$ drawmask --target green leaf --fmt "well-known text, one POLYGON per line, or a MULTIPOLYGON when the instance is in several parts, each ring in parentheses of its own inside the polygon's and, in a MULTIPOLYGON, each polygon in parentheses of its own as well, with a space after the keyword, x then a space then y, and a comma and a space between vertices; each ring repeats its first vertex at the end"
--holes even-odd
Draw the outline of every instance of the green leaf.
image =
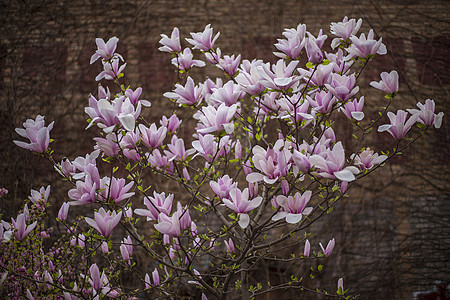
POLYGON ((306 65, 306 67, 310 69, 313 68, 314 68, 314 64, 310 62, 309 61, 306 65))

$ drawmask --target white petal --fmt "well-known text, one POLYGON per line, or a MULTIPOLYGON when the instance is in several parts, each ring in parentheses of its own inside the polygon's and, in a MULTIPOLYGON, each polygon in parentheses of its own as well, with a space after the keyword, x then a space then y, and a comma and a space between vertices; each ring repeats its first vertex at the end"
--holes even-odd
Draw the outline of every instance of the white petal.
POLYGON ((291 224, 295 224, 301 221, 302 217, 302 214, 294 214, 291 213, 287 214, 286 218, 286 222, 291 224))
POLYGON ((239 214, 239 222, 238 222, 241 228, 245 229, 249 224, 250 220, 249 216, 247 215, 249 214, 239 214))
POLYGON ((223 124, 223 126, 227 134, 232 134, 234 130, 234 123, 229 123, 227 124, 223 124))
POLYGON ((348 182, 355 180, 355 176, 354 175, 350 170, 346 169, 336 172, 334 172, 334 176, 340 180, 345 181, 350 181, 348 182))
POLYGON ((364 113, 362 112, 351 112, 352 117, 358 121, 361 121, 364 117, 364 113))
POLYGON ((133 115, 131 114, 127 114, 125 115, 119 115, 118 118, 121 123, 126 130, 129 131, 134 131, 135 127, 135 119, 133 115))

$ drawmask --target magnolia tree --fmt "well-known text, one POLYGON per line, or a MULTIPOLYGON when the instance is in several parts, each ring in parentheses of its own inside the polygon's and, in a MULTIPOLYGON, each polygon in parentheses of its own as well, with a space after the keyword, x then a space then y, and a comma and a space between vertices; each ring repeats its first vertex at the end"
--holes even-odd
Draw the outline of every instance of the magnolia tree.
POLYGON ((277 50, 274 54, 279 59, 274 65, 260 60, 243 60, 240 55, 223 55, 215 43, 218 37, 210 26, 186 39, 188 47, 183 49, 178 29, 174 28, 170 37, 162 34, 160 51, 170 53, 179 78, 172 91, 163 96, 176 104, 176 113, 161 117, 160 122, 149 124, 141 115, 142 109, 150 109, 151 102, 141 99, 142 88, 125 86, 122 79, 126 64, 116 49, 119 38, 96 39, 97 49, 89 62, 103 64, 103 70, 95 79, 121 88, 114 96, 108 87, 99 86, 97 95, 91 95, 85 111, 89 117, 87 129, 98 131, 95 149, 86 155, 56 162, 49 144, 53 122, 46 126, 43 115, 27 121, 15 131, 27 141, 14 141, 18 146, 32 151, 49 160, 68 185, 68 201, 61 206, 57 218, 68 230, 62 235, 45 227, 44 218, 49 202, 50 186, 33 192, 18 217, 2 221, 0 228, 1 248, 1 292, 2 297, 36 299, 46 297, 70 299, 131 298, 154 297, 173 298, 188 286, 198 289, 202 299, 226 299, 229 294, 247 299, 280 290, 293 289, 346 298, 354 296, 344 287, 342 278, 336 278, 337 289, 326 291, 317 287, 313 280, 322 270, 324 263, 333 264, 334 237, 311 243, 311 224, 333 210, 333 206, 344 197, 354 183, 387 163, 431 127, 440 128, 443 113, 435 113, 433 99, 418 104, 418 109, 387 111, 398 92, 398 74, 395 70, 381 73, 381 80, 369 84, 379 91, 379 109, 374 118, 364 113, 365 96, 359 95, 358 79, 367 64, 375 57, 387 53, 381 38, 375 39, 373 30, 357 35, 363 21, 345 18, 340 22, 330 24, 332 53, 321 50, 327 37, 320 29, 317 36, 307 31, 304 24, 285 30, 275 46, 277 50), (286 277, 251 280, 249 273, 263 268, 268 263, 295 265, 286 277), (334 130, 337 120, 336 115, 344 115, 357 132, 354 136, 357 146, 347 150, 334 130), (150 185, 146 178, 150 172, 183 188, 185 195, 175 195, 150 185), (210 63, 223 71, 223 77, 195 82, 190 73, 210 63), (367 137, 372 134, 392 135, 392 144, 378 154, 368 146, 367 137), (122 278, 121 272, 133 277, 140 285, 129 286, 122 278), (196 124, 188 127, 179 117, 192 114, 196 124), (43 244, 52 234, 60 238, 48 248, 43 244), (180 128, 193 129, 192 136, 180 136, 180 128), (202 53, 204 60, 194 59, 193 50, 202 53), (386 113, 390 124, 381 124, 386 113), (144 261, 149 268, 141 268, 144 261))

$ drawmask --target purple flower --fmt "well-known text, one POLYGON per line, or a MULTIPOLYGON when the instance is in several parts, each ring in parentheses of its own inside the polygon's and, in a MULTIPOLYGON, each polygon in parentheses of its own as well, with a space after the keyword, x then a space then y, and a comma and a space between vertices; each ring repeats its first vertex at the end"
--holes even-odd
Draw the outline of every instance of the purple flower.
POLYGON ((380 73, 381 80, 380 82, 372 81, 370 85, 375 88, 383 91, 389 94, 395 94, 398 90, 398 75, 397 71, 394 70, 389 73, 385 72, 380 73))
POLYGON ((102 151, 106 156, 111 157, 118 155, 119 151, 119 146, 117 142, 117 136, 115 133, 111 133, 106 136, 106 139, 97 137, 93 139, 96 141, 96 145, 93 147, 102 151))
POLYGON ((69 190, 68 194, 69 198, 76 201, 71 202, 71 205, 79 205, 91 203, 95 202, 96 196, 96 189, 100 187, 100 179, 98 170, 96 166, 90 163, 86 168, 84 181, 79 179, 76 183, 76 188, 69 190))
POLYGON ((228 253, 234 254, 235 252, 235 247, 232 239, 230 237, 228 241, 225 240, 224 242, 228 253))
POLYGON ((160 284, 159 272, 158 271, 156 267, 152 273, 152 277, 154 286, 159 286, 160 284))
POLYGON ((297 35, 287 39, 278 39, 278 43, 274 45, 280 52, 274 52, 274 55, 280 58, 284 59, 288 57, 289 58, 293 60, 294 60, 300 57, 301 51, 303 50, 306 40, 307 39, 302 39, 297 35))
POLYGON ((338 98, 339 101, 345 102, 356 94, 359 90, 358 86, 355 87, 356 82, 356 78, 354 74, 352 74, 349 76, 334 73, 331 75, 332 79, 330 84, 325 84, 325 87, 334 95, 338 98))
POLYGON ((199 102, 202 98, 202 89, 201 85, 199 86, 195 86, 193 79, 189 76, 187 79, 185 87, 177 83, 174 92, 166 92, 163 96, 171 99, 175 99, 178 104, 183 105, 183 104, 188 105, 194 105, 199 102))
POLYGON ((382 37, 377 41, 373 39, 374 35, 373 29, 371 29, 368 34, 367 39, 364 33, 361 34, 359 39, 355 36, 351 36, 350 39, 352 43, 350 47, 346 49, 348 53, 352 54, 355 56, 363 58, 368 58, 368 57, 376 54, 383 55, 387 53, 386 46, 382 42, 382 37))
POLYGON ((311 191, 307 191, 302 194, 298 192, 293 196, 287 196, 281 195, 277 196, 276 201, 282 208, 279 212, 272 217, 272 220, 275 221, 285 218, 287 222, 291 224, 295 224, 301 221, 303 215, 308 215, 312 211, 313 207, 306 207, 311 198, 312 193, 311 191))
POLYGON ((62 221, 65 221, 67 219, 69 208, 70 207, 69 203, 65 202, 64 202, 61 207, 58 213, 58 219, 62 221))
POLYGON ((315 94, 315 100, 313 100, 309 97, 306 98, 307 100, 310 104, 313 110, 317 112, 322 114, 326 114, 330 112, 333 105, 336 101, 336 98, 329 92, 321 91, 316 93, 315 94))
POLYGON ((213 39, 212 40, 213 28, 211 28, 211 24, 208 24, 205 28, 203 32, 194 33, 190 33, 192 38, 192 39, 185 38, 187 42, 194 46, 194 49, 198 49, 206 52, 213 48, 215 42, 221 33, 219 32, 215 35, 213 39))
POLYGON ((247 213, 248 212, 256 208, 260 205, 262 201, 262 197, 257 197, 251 200, 248 200, 249 194, 248 188, 245 188, 242 192, 238 188, 234 188, 229 192, 231 200, 226 199, 222 199, 223 203, 229 208, 239 215, 239 224, 241 228, 245 228, 249 225, 250 219, 247 213))
POLYGON ((162 116, 162 118, 160 122, 161 125, 167 127, 168 131, 173 133, 176 132, 182 122, 177 116, 178 115, 174 114, 168 119, 166 116, 162 116))
POLYGON ((317 44, 315 38, 311 35, 307 40, 306 45, 306 49, 308 60, 310 63, 314 64, 318 64, 322 63, 323 59, 323 54, 320 48, 317 44))
POLYGON ((225 175, 220 178, 219 178, 217 182, 215 181, 210 181, 210 186, 211 188, 214 192, 220 199, 229 198, 230 196, 230 191, 235 188, 237 187, 237 183, 234 183, 232 179, 227 175, 225 175))
POLYGON ((113 202, 118 203, 133 196, 136 193, 132 192, 128 193, 128 192, 133 186, 134 182, 130 182, 125 185, 126 181, 122 178, 118 179, 114 177, 111 178, 107 177, 103 177, 100 182, 100 189, 104 189, 100 193, 103 197, 103 201, 109 202, 113 202))
POLYGON ((104 236, 108 238, 111 234, 115 226, 119 223, 122 216, 122 212, 116 213, 115 211, 111 212, 110 211, 106 212, 103 208, 100 208, 99 211, 94 213, 94 219, 89 218, 87 217, 85 218, 86 222, 104 236))
POLYGON ((321 243, 319 243, 320 246, 324 254, 324 255, 328 257, 332 252, 334 248, 335 244, 335 240, 334 238, 328 242, 326 249, 323 247, 321 243))
POLYGON ((177 237, 181 234, 180 219, 180 213, 177 211, 170 217, 163 213, 160 213, 158 217, 158 223, 154 225, 155 229, 161 233, 161 234, 165 234, 170 236, 173 237, 177 237))
POLYGON ((104 78, 107 80, 113 80, 118 77, 126 66, 126 63, 122 64, 119 68, 119 58, 113 58, 112 61, 102 61, 103 67, 103 71, 99 73, 95 79, 97 81, 99 81, 104 78))
POLYGON ((239 84, 243 90, 247 93, 251 95, 256 95, 264 91, 265 87, 259 82, 260 77, 260 72, 257 67, 265 63, 261 60, 254 60, 251 62, 247 60, 243 60, 241 64, 241 68, 238 75, 234 78, 239 84))
POLYGON ((129 262, 133 253, 133 246, 132 241, 130 236, 126 237, 128 238, 124 238, 124 239, 121 243, 120 249, 121 255, 123 259, 124 260, 129 262))
POLYGON ((417 105, 420 109, 421 110, 413 109, 407 109, 407 111, 413 115, 417 114, 419 117, 418 122, 419 122, 427 126, 432 126, 433 124, 436 129, 440 128, 442 123, 442 119, 444 115, 443 111, 437 114, 434 113, 435 109, 435 104, 434 100, 427 99, 425 102, 425 105, 419 102, 417 105))
POLYGON ((228 74, 229 76, 233 76, 236 72, 238 68, 241 59, 241 55, 239 54, 236 58, 235 55, 230 56, 226 55, 223 58, 219 59, 219 61, 218 68, 222 70, 228 74))
MULTIPOLYGON (((103 286, 103 281, 100 275, 100 272, 98 267, 94 262, 89 269, 90 275, 90 282, 92 286, 95 290, 100 290, 103 286)), ((102 276, 103 278, 103 273, 102 276)))
MULTIPOLYGON (((130 101, 133 105, 140 103, 144 106, 149 107, 151 106, 151 103, 147 100, 139 100, 139 96, 140 97, 142 92, 142 88, 140 87, 138 87, 134 92, 132 89, 128 89, 125 91, 125 95, 130 101)), ((100 95, 99 98, 101 99, 100 95)))
POLYGON ((31 190, 31 196, 29 196, 30 201, 35 204, 38 204, 39 202, 46 203, 48 199, 50 192, 50 185, 48 185, 44 190, 44 187, 41 187, 39 191, 33 190, 31 190))
POLYGON ((188 156, 189 156, 195 152, 195 149, 193 149, 185 150, 184 140, 182 138, 178 138, 175 134, 171 139, 171 144, 167 144, 167 146, 169 150, 164 150, 164 152, 167 156, 169 159, 169 161, 176 160, 186 160, 188 156))
POLYGON ((285 61, 281 59, 274 65, 272 65, 272 71, 269 66, 270 65, 262 64, 257 67, 260 76, 259 83, 260 83, 267 88, 277 90, 286 90, 295 84, 300 80, 300 76, 292 75, 299 61, 291 61, 286 67, 285 61))
POLYGON ((20 241, 24 239, 36 226, 37 225, 37 221, 28 226, 27 227, 26 222, 27 216, 23 213, 17 216, 16 220, 15 221, 12 217, 11 220, 12 220, 12 224, 16 231, 15 238, 16 240, 20 241))
POLYGON ((221 138, 219 144, 216 141, 216 137, 210 134, 203 135, 199 135, 199 139, 192 142, 193 148, 198 152, 193 158, 198 155, 203 156, 207 162, 211 162, 219 156, 224 156, 226 153, 226 147, 228 146, 229 136, 225 136, 221 138))
POLYGON ((353 166, 349 166, 344 168, 345 160, 345 154, 344 149, 341 142, 337 142, 334 146, 332 150, 328 149, 319 155, 313 155, 309 157, 310 163, 314 166, 317 171, 318 176, 333 179, 338 179, 344 181, 352 181, 356 179, 354 175, 359 173, 358 169, 353 166))
POLYGON ((117 37, 113 37, 111 38, 110 38, 106 44, 105 44, 104 40, 100 38, 96 38, 97 49, 95 53, 92 56, 90 60, 90 64, 94 63, 96 61, 100 58, 101 58, 106 61, 110 59, 115 55, 116 55, 121 58, 123 58, 118 54, 114 53, 116 49, 119 40, 117 37))
POLYGON ((354 159, 354 164, 358 166, 361 170, 366 170, 371 169, 374 165, 382 163, 388 158, 386 155, 379 155, 369 148, 367 148, 359 154, 358 155, 352 154, 349 159, 354 159))
POLYGON ((338 292, 336 292, 340 295, 344 293, 343 278, 339 278, 338 281, 338 285, 337 283, 338 292))
POLYGON ((190 49, 189 48, 185 48, 181 54, 177 57, 176 57, 171 60, 172 64, 181 70, 186 71, 190 69, 195 66, 198 67, 203 67, 206 65, 204 61, 198 60, 194 60, 190 49))
POLYGON ((214 92, 210 95, 208 104, 209 103, 213 103, 216 107, 223 103, 225 103, 225 105, 229 107, 238 102, 238 100, 244 97, 245 93, 241 91, 240 87, 232 82, 233 81, 229 81, 222 87, 220 87, 214 90, 214 92))
POLYGON ((360 100, 358 102, 357 99, 356 99, 351 102, 347 102, 344 106, 340 108, 347 118, 352 119, 359 121, 361 121, 364 117, 364 113, 362 112, 364 104, 364 96, 361 96, 360 100))
POLYGON ((162 47, 158 48, 159 51, 166 52, 180 52, 181 50, 181 46, 180 42, 179 31, 177 27, 175 27, 172 32, 170 38, 166 35, 165 34, 161 34, 162 39, 158 42, 163 45, 162 47))
POLYGON ((181 230, 185 230, 189 228, 191 225, 192 221, 190 216, 188 207, 187 205, 183 208, 180 202, 177 202, 177 211, 180 217, 179 222, 180 220, 180 226, 181 230))
POLYGON ((203 114, 199 115, 199 119, 201 128, 197 129, 198 133, 203 135, 208 133, 217 132, 224 130, 230 135, 234 130, 234 123, 232 120, 237 110, 237 103, 230 106, 226 106, 223 102, 217 109, 212 106, 206 106, 202 108, 203 114))
POLYGON ((339 37, 334 39, 333 40, 331 44, 332 49, 335 49, 339 44, 342 39, 345 43, 351 36, 356 35, 356 34, 359 30, 362 24, 362 19, 358 19, 358 22, 354 19, 347 20, 349 19, 346 15, 342 21, 343 22, 331 22, 330 28, 330 32, 334 35, 339 37))
POLYGON ((44 153, 47 149, 49 145, 50 139, 49 132, 52 130, 54 122, 50 123, 46 128, 43 116, 38 115, 35 120, 29 119, 23 123, 23 128, 16 128, 15 131, 21 136, 28 139, 31 143, 26 143, 22 141, 13 141, 17 146, 33 151, 40 153, 44 153))
POLYGON ((162 125, 159 129, 153 122, 148 129, 144 124, 140 124, 139 126, 139 130, 141 134, 141 139, 142 141, 147 147, 152 148, 156 148, 161 146, 166 136, 167 131, 167 127, 163 126, 162 125))
POLYGON ((135 209, 135 213, 138 215, 145 216, 147 217, 147 221, 153 220, 157 220, 160 213, 164 214, 169 215, 171 210, 174 195, 170 194, 166 197, 165 193, 158 193, 155 191, 153 192, 154 197, 144 197, 144 203, 147 209, 135 209))
POLYGON ((400 139, 404 138, 406 134, 419 117, 418 113, 413 115, 406 121, 408 113, 402 110, 398 110, 396 114, 390 112, 386 113, 390 120, 391 124, 385 124, 378 127, 378 132, 382 132, 386 131, 390 133, 395 139, 400 139))
POLYGON ((310 253, 310 243, 308 239, 306 239, 305 244, 304 251, 303 255, 305 256, 303 257, 309 257, 310 253))

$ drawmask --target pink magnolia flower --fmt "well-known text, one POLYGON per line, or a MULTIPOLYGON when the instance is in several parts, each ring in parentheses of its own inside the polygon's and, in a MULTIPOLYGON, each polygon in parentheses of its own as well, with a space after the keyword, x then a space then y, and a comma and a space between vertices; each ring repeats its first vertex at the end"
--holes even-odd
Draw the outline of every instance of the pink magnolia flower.
POLYGON ((163 126, 159 128, 157 128, 156 124, 152 123, 149 128, 144 125, 145 124, 140 124, 138 128, 141 134, 141 139, 144 144, 149 148, 156 148, 161 146, 162 145, 167 133, 167 127, 163 126))
POLYGON ((23 240, 36 226, 37 225, 37 221, 34 222, 28 226, 26 224, 26 218, 27 218, 24 213, 17 215, 16 221, 12 218, 11 217, 13 227, 16 230, 15 239, 19 241, 23 240))
POLYGON ((13 142, 19 147, 40 153, 44 153, 48 148, 50 140, 49 132, 52 130, 54 122, 50 123, 46 128, 43 116, 38 115, 35 120, 29 119, 23 123, 23 128, 16 128, 15 131, 21 136, 28 139, 30 143, 14 140, 13 142))
POLYGON ((152 273, 152 278, 154 286, 159 286, 160 284, 159 272, 158 271, 156 267, 152 273))
MULTIPOLYGON (((133 105, 136 105, 140 103, 144 106, 149 107, 151 106, 151 103, 147 100, 140 100, 139 97, 140 97, 142 93, 142 89, 143 88, 139 87, 134 91, 129 88, 125 91, 125 95, 127 99, 128 98, 133 105)), ((100 99, 109 99, 109 97, 104 97, 104 98, 99 96, 100 99)))
POLYGON ((118 203, 124 200, 129 198, 135 194, 134 192, 128 192, 133 186, 135 182, 130 182, 125 185, 126 182, 124 178, 118 179, 114 177, 103 177, 100 182, 100 189, 102 189, 99 194, 103 197, 102 201, 118 203))
POLYGON ((230 135, 234 130, 234 123, 232 120, 236 112, 237 108, 236 103, 230 106, 226 106, 223 102, 217 109, 212 106, 206 106, 202 108, 202 114, 198 116, 200 128, 196 130, 200 134, 205 134, 215 132, 219 132, 224 130, 230 135))
POLYGON ((65 202, 64 202, 61 207, 58 213, 58 219, 62 221, 65 221, 67 219, 69 208, 70 207, 69 203, 65 202))
POLYGON ((333 237, 333 239, 329 241, 325 249, 322 244, 323 243, 319 243, 320 246, 324 254, 324 255, 328 257, 332 252, 334 248, 335 244, 335 240, 333 237))
POLYGON ((321 64, 317 66, 315 71, 314 73, 312 69, 308 70, 307 70, 300 68, 297 69, 302 77, 303 77, 303 81, 307 82, 309 81, 311 85, 318 86, 324 86, 326 82, 328 85, 331 81, 331 75, 334 68, 334 63, 329 63, 331 64, 325 65, 321 64))
POLYGON ((202 98, 202 85, 195 86, 193 79, 189 76, 187 79, 185 87, 180 84, 176 83, 174 92, 166 92, 163 96, 171 99, 175 99, 178 104, 183 105, 194 105, 200 102, 202 98))
POLYGON ((212 40, 213 28, 211 28, 211 24, 208 24, 205 28, 203 32, 194 33, 190 33, 192 38, 193 39, 186 38, 187 42, 194 46, 194 49, 198 49, 206 52, 213 48, 215 42, 221 33, 219 32, 215 35, 213 39, 212 40))
POLYGON ((103 241, 101 245, 102 253, 104 254, 108 254, 109 252, 109 247, 107 242, 105 241, 103 241))
POLYGON ((309 97, 306 98, 307 100, 310 104, 313 110, 317 112, 322 114, 326 114, 330 112, 333 105, 336 101, 336 98, 329 92, 324 91, 320 91, 320 92, 315 93, 315 98, 314 100, 309 97))
POLYGON ((309 257, 310 253, 310 243, 308 239, 306 239, 305 244, 304 251, 303 255, 305 256, 303 257, 309 257))
POLYGON ((364 104, 364 96, 361 96, 360 100, 354 99, 351 103, 350 101, 345 104, 346 105, 341 106, 340 110, 344 113, 347 118, 352 119, 359 121, 361 121, 364 117, 365 116, 363 112, 362 112, 364 104))
POLYGON ((175 134, 171 139, 171 144, 167 144, 167 146, 169 150, 164 150, 164 152, 167 156, 169 160, 169 161, 176 160, 186 160, 188 156, 192 155, 195 151, 195 149, 193 149, 185 150, 184 140, 182 138, 178 138, 175 134))
POLYGON ((117 136, 115 133, 111 133, 106 136, 106 139, 97 137, 93 139, 96 141, 96 145, 93 147, 102 151, 105 155, 109 157, 113 157, 119 154, 119 146, 117 142, 117 136))
POLYGON ((201 155, 209 163, 216 159, 220 156, 225 156, 226 152, 226 147, 228 146, 229 136, 223 136, 217 144, 216 137, 210 134, 203 135, 199 135, 199 139, 192 142, 193 148, 198 152, 193 158, 197 156, 197 155, 201 155))
POLYGON ((358 155, 352 154, 349 159, 354 159, 354 164, 358 166, 361 170, 366 170, 371 169, 374 165, 382 163, 388 158, 386 155, 379 155, 369 148, 367 148, 359 154, 358 155))
POLYGON ((195 66, 198 67, 203 67, 206 65, 204 61, 199 60, 195 60, 193 59, 193 55, 190 49, 189 48, 185 48, 181 54, 177 57, 176 57, 171 60, 172 64, 181 70, 186 71, 190 69, 195 66))
POLYGON ((170 217, 163 213, 160 213, 158 217, 158 223, 154 225, 155 229, 161 233, 161 234, 165 234, 170 236, 172 237, 176 237, 180 236, 181 232, 180 221, 180 213, 177 211, 170 217))
POLYGON ((289 196, 287 197, 283 195, 277 195, 276 201, 282 208, 279 212, 272 217, 272 220, 275 221, 285 218, 287 222, 291 224, 295 224, 301 221, 303 215, 307 215, 312 212, 313 207, 306 207, 311 198, 312 193, 311 191, 307 191, 302 194, 298 192, 293 196, 289 196))
POLYGON ((169 160, 172 155, 170 157, 166 156, 163 156, 159 150, 155 149, 152 153, 147 155, 147 159, 152 167, 157 169, 158 170, 162 171, 166 171, 170 174, 172 174, 174 170, 173 161, 169 160))
POLYGON ((309 159, 310 163, 315 167, 319 176, 332 179, 338 179, 344 181, 351 181, 355 180, 355 175, 359 173, 358 169, 353 166, 349 166, 344 168, 345 160, 345 154, 344 149, 341 142, 337 142, 334 146, 332 150, 329 149, 319 155, 315 154, 310 156, 309 159))
POLYGON ((157 220, 160 213, 164 214, 169 215, 171 211, 174 195, 168 193, 167 198, 164 192, 158 194, 155 190, 153 193, 154 197, 144 197, 144 204, 148 209, 135 209, 135 214, 147 217, 147 221, 153 220, 157 220))
POLYGON ((223 103, 225 103, 225 105, 229 107, 238 102, 238 100, 243 98, 245 94, 240 88, 239 85, 234 84, 231 80, 221 87, 217 88, 216 88, 209 98, 209 102, 207 103, 212 103, 216 106, 218 106, 223 103))
POLYGON ((165 117, 167 116, 162 116, 160 123, 162 126, 167 127, 168 131, 172 133, 176 132, 180 125, 181 125, 182 121, 178 118, 176 114, 174 114, 169 118, 165 117))
POLYGON ((278 39, 278 43, 274 45, 280 52, 273 52, 275 56, 276 56, 283 59, 287 58, 287 57, 293 60, 298 59, 305 45, 306 41, 306 39, 302 39, 297 35, 296 35, 289 39, 278 39))
POLYGON ((139 161, 140 159, 140 155, 137 151, 137 144, 141 139, 140 133, 138 128, 135 128, 135 131, 128 131, 119 143, 120 146, 123 150, 123 154, 128 158, 134 161, 139 161))
POLYGON ((181 47, 179 34, 179 30, 176 26, 172 31, 170 39, 166 34, 161 34, 162 39, 158 42, 163 45, 162 47, 158 48, 159 51, 166 52, 179 52, 181 51, 181 47))
POLYGON ((120 249, 121 255, 123 259, 124 260, 129 262, 133 254, 133 244, 130 236, 126 237, 128 238, 124 238, 124 239, 121 243, 120 249))
POLYGON ((334 49, 339 45, 341 40, 345 42, 352 36, 356 35, 356 34, 359 30, 362 24, 362 19, 358 19, 358 22, 354 19, 347 20, 349 19, 346 15, 342 21, 343 22, 331 22, 330 28, 330 32, 334 35, 338 37, 338 38, 333 39, 332 43, 331 44, 332 49, 334 49))
POLYGON ((272 71, 269 66, 270 65, 262 64, 257 67, 260 76, 259 83, 260 83, 267 88, 277 90, 287 90, 299 81, 300 77, 293 74, 297 65, 300 61, 292 61, 286 66, 285 60, 279 59, 276 64, 272 65, 272 71))
POLYGON ((389 73, 385 72, 380 73, 381 80, 380 82, 372 81, 370 85, 375 88, 383 91, 389 94, 395 94, 398 90, 398 75, 397 71, 394 70, 389 73))
POLYGON ((309 36, 306 43, 306 50, 309 63, 318 64, 322 62, 324 57, 322 52, 319 46, 317 45, 316 40, 313 36, 309 36))
POLYGON ((417 105, 420 109, 421 110, 413 109, 407 109, 407 111, 413 115, 418 115, 419 117, 418 122, 419 122, 425 125, 430 126, 434 125, 435 128, 440 128, 442 124, 442 119, 445 113, 441 112, 437 114, 434 113, 435 109, 435 104, 434 100, 427 99, 425 102, 425 105, 419 102, 417 105))
POLYGON ((85 218, 86 222, 104 236, 108 238, 111 234, 115 226, 119 223, 122 216, 122 212, 116 213, 115 211, 111 212, 111 211, 106 212, 103 208, 100 208, 99 211, 94 213, 94 219, 89 218, 87 217, 85 218))
POLYGON ((210 187, 219 198, 222 199, 226 198, 229 199, 230 195, 230 191, 235 188, 237 188, 237 183, 233 182, 233 180, 227 175, 225 175, 220 178, 219 178, 217 182, 215 181, 210 181, 210 187))
POLYGON ((90 275, 90 280, 89 280, 92 286, 95 290, 100 290, 103 286, 103 281, 102 276, 103 278, 104 274, 103 272, 101 277, 100 275, 100 271, 96 263, 93 263, 89 269, 90 275))
POLYGON ((307 155, 296 149, 294 149, 293 152, 292 158, 296 167, 298 168, 298 171, 305 173, 309 172, 311 169, 311 163, 310 163, 307 155))
POLYGON ((243 90, 247 93, 251 95, 256 95, 264 91, 265 87, 259 82, 260 77, 260 72, 257 67, 265 63, 261 60, 254 60, 251 62, 247 60, 243 60, 240 67, 239 74, 234 78, 239 84, 243 90))
POLYGON ((235 252, 235 247, 232 239, 230 237, 228 241, 224 240, 225 245, 228 253, 234 254, 235 252))
POLYGON ((113 37, 109 39, 107 43, 105 43, 103 39, 99 38, 96 38, 97 49, 95 53, 91 56, 90 63, 91 64, 98 60, 100 58, 101 58, 106 61, 110 59, 115 56, 116 56, 120 57, 123 61, 123 58, 118 54, 114 53, 116 49, 119 40, 117 37, 113 37))
POLYGON ((358 39, 356 36, 351 36, 350 39, 352 43, 350 47, 346 49, 348 53, 352 54, 355 56, 363 58, 368 58, 368 57, 376 54, 383 55, 387 53, 386 46, 382 42, 382 37, 378 41, 374 40, 374 33, 372 28, 366 37, 363 32, 358 39))
POLYGON ((185 230, 189 228, 193 222, 192 221, 190 216, 188 207, 187 205, 183 208, 180 202, 177 202, 177 211, 180 217, 179 222, 180 220, 180 226, 181 230, 185 230))
POLYGON ((49 184, 46 188, 42 187, 41 187, 39 191, 33 190, 31 190, 31 196, 29 196, 29 199, 32 203, 37 204, 40 202, 45 203, 47 202, 50 192, 50 186, 49 184))
POLYGON ((113 80, 118 77, 126 66, 127 65, 126 63, 122 64, 119 68, 119 58, 113 58, 112 61, 102 61, 103 67, 104 70, 97 75, 95 79, 97 81, 99 81, 104 78, 107 80, 113 80))
POLYGON ((341 293, 341 295, 344 291, 343 280, 343 278, 339 278, 338 281, 337 287, 338 293, 338 295, 340 291, 341 293))
POLYGON ((80 205, 87 204, 95 202, 96 196, 96 191, 100 186, 100 179, 98 170, 96 166, 90 163, 86 168, 84 181, 82 180, 77 180, 76 184, 76 188, 69 190, 68 195, 70 199, 75 200, 71 202, 71 205, 80 205))
POLYGON ((249 225, 250 219, 247 213, 248 212, 256 208, 260 205, 262 201, 262 197, 259 196, 251 200, 248 200, 249 194, 248 188, 245 188, 242 192, 238 188, 234 188, 229 191, 231 200, 227 199, 222 199, 223 203, 229 208, 239 215, 239 224, 241 228, 245 228, 249 225))
POLYGON ((230 55, 225 55, 224 57, 219 59, 219 63, 217 67, 222 70, 230 76, 233 76, 236 72, 238 68, 239 64, 241 60, 241 55, 239 54, 236 58, 235 55, 229 56, 230 55))
POLYGON ((358 86, 355 87, 356 82, 356 78, 354 74, 349 75, 351 76, 344 75, 340 75, 336 73, 331 74, 332 79, 330 84, 325 84, 325 87, 340 101, 345 102, 356 94, 359 90, 358 86))
POLYGON ((395 139, 400 139, 404 138, 406 134, 410 129, 415 122, 420 118, 418 114, 413 115, 406 121, 408 113, 402 110, 398 110, 396 114, 390 112, 386 113, 390 120, 391 124, 385 124, 378 127, 378 132, 382 132, 386 131, 390 133, 395 139))

